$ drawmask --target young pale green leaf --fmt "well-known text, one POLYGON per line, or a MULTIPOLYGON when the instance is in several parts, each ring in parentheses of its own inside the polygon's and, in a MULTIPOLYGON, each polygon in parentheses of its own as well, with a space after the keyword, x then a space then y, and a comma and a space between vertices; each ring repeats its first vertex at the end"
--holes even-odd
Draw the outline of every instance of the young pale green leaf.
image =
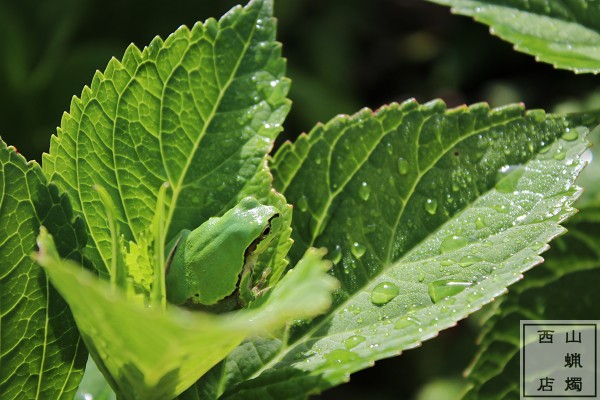
POLYGON ((194 229, 209 218, 220 215, 248 194, 265 201, 270 194, 266 157, 290 107, 286 98, 289 82, 284 76, 285 62, 281 57, 280 44, 276 42, 271 0, 253 0, 245 8, 235 7, 218 22, 212 19, 191 28, 181 27, 164 41, 157 37, 141 52, 131 44, 121 61, 112 59, 103 73, 97 72, 90 87, 84 88, 81 97, 73 99, 69 113, 64 114, 57 136, 52 138, 50 152, 43 160, 43 173, 71 197, 75 211, 83 216, 90 232, 87 254, 100 272, 107 272, 111 257, 111 235, 98 194, 92 189, 95 184, 106 189, 116 206, 119 229, 127 241, 136 240, 150 226, 155 212, 158 189, 163 182, 168 182, 171 189, 167 194, 166 214, 167 242, 182 229, 194 229))
POLYGON ((552 249, 547 254, 547 261, 529 273, 526 279, 517 284, 496 304, 495 310, 484 324, 478 352, 468 374, 471 387, 463 399, 496 399, 515 398, 519 397, 520 349, 520 320, 525 319, 532 320, 556 319, 567 320, 587 320, 600 319, 600 311, 597 306, 600 302, 600 293, 597 288, 600 277, 600 247, 597 236, 600 226, 600 203, 583 209, 567 224, 568 234, 558 239, 552 249))
POLYGON ((207 398, 302 398, 348 379, 350 373, 371 366, 374 360, 394 356, 437 334, 504 292, 526 270, 539 263, 538 254, 547 248, 547 242, 564 231, 559 223, 574 212, 570 205, 579 192, 572 184, 583 164, 578 155, 586 149, 586 128, 539 111, 526 112, 521 105, 492 110, 483 104, 448 110, 440 100, 423 105, 410 101, 384 107, 375 112, 366 109, 351 117, 341 116, 282 147, 273 159, 276 186, 294 205, 292 263, 310 246, 328 247, 328 257, 335 264, 333 272, 342 285, 328 314, 307 325, 297 327, 288 338, 245 343, 199 383, 197 390, 207 398))
POLYGON ((292 273, 288 273, 258 307, 225 315, 216 315, 189 311, 170 306, 165 313, 159 309, 147 308, 136 302, 128 301, 121 292, 113 290, 107 281, 101 280, 72 261, 60 259, 54 247, 53 239, 43 228, 37 242, 40 249, 36 259, 44 268, 52 283, 70 305, 78 327, 90 353, 116 393, 124 398, 141 399, 172 399, 189 387, 249 335, 264 334, 279 329, 291 319, 312 317, 326 310, 331 305, 331 293, 336 287, 335 280, 326 273, 331 263, 322 260, 323 251, 309 250, 292 273))
POLYGON ((436 3, 451 6, 454 13, 471 16, 476 20, 490 26, 492 33, 514 44, 517 50, 533 55, 539 60, 553 64, 555 67, 572 70, 578 73, 600 73, 600 3, 596 0, 575 0, 534 2, 526 0, 429 0, 436 3))
POLYGON ((30 256, 36 248, 35 237, 42 223, 51 231, 61 238, 58 247, 61 255, 81 261, 80 250, 85 244, 85 230, 80 221, 73 222, 72 210, 66 197, 59 195, 56 186, 47 183, 38 164, 34 162, 29 163, 11 147, 0 140, 0 251, 1 255, 0 274, 0 391, 3 400, 22 398, 35 399, 72 399, 84 369, 87 354, 67 305, 55 290, 49 284, 44 273, 33 261, 30 256))

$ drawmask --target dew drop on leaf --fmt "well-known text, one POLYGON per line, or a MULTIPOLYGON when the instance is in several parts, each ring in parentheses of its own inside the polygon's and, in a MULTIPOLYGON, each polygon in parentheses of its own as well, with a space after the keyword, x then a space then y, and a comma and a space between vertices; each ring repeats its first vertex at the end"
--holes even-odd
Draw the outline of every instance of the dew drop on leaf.
POLYGON ((449 266, 454 264, 454 260, 450 259, 445 259, 440 262, 441 266, 449 266))
POLYGON ((331 251, 330 258, 333 263, 333 264, 337 264, 341 261, 342 255, 341 249, 340 245, 336 245, 334 249, 331 251))
POLYGON ((444 253, 456 250, 465 246, 468 244, 468 239, 464 237, 460 236, 452 235, 443 240, 440 246, 440 253, 444 253))
POLYGON ((348 350, 336 349, 325 355, 325 359, 331 364, 341 364, 359 359, 359 355, 355 353, 348 350))
POLYGON ((386 146, 386 150, 390 156, 391 155, 392 155, 394 150, 393 147, 392 143, 387 142, 385 148, 386 146))
POLYGON ((461 267, 465 268, 483 260, 479 257, 474 255, 467 255, 460 259, 458 263, 461 267))
POLYGON ((437 209, 437 200, 433 199, 427 199, 424 205, 425 209, 430 215, 434 215, 436 213, 437 209))
POLYGON ((553 158, 559 161, 564 160, 566 156, 566 152, 562 146, 560 146, 553 155, 553 158))
POLYGON ((385 304, 389 302, 396 297, 399 293, 399 287, 393 283, 389 282, 382 282, 374 287, 373 291, 371 293, 371 300, 373 304, 380 306, 385 304))
POLYGON ((567 128, 565 132, 563 133, 562 138, 563 139, 567 141, 572 141, 576 140, 579 136, 579 133, 574 129, 567 128))
POLYGON ((419 282, 423 282, 425 278, 425 274, 426 273, 422 272, 418 275, 418 280, 419 282))
POLYGON ((541 148, 540 148, 539 152, 540 154, 544 154, 548 152, 550 150, 551 146, 552 145, 547 145, 545 146, 541 148))
POLYGON ((348 349, 349 350, 355 347, 366 340, 364 336, 358 335, 354 335, 344 340, 344 344, 347 350, 348 349))
POLYGON ((505 166, 500 169, 498 173, 498 181, 496 185, 496 190, 501 193, 511 193, 515 191, 519 180, 525 171, 523 167, 519 165, 512 165, 508 166, 505 166))
POLYGON ((395 324, 394 323, 394 328, 399 330, 413 326, 417 326, 421 324, 417 319, 413 317, 406 316, 397 320, 395 324))
POLYGON ((359 259, 364 255, 366 251, 366 247, 357 242, 354 242, 351 247, 351 251, 354 256, 358 259, 359 259))
POLYGON ((475 226, 477 230, 484 228, 486 225, 484 219, 481 217, 477 217, 475 221, 475 226))
POLYGON ((359 189, 359 196, 360 196, 362 200, 366 201, 369 199, 371 191, 371 189, 367 183, 368 182, 363 182, 359 189))
POLYGON ((400 175, 406 175, 408 172, 408 167, 409 165, 407 160, 401 157, 399 159, 398 157, 397 165, 398 171, 400 175))
POLYGON ((298 201, 297 203, 298 207, 301 212, 306 212, 308 208, 308 202, 306 196, 302 195, 298 201))
POLYGON ((434 304, 445 298, 449 296, 453 296, 461 292, 466 288, 472 285, 472 282, 460 281, 444 279, 436 281, 430 283, 428 287, 428 292, 431 299, 434 304))

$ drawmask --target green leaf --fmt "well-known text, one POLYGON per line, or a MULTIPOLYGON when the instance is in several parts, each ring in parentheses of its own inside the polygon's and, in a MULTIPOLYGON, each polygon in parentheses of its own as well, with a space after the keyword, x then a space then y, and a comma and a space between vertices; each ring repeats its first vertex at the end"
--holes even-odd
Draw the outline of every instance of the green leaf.
POLYGON ((90 232, 87 255, 100 272, 107 272, 111 257, 111 235, 98 194, 92 189, 95 183, 105 188, 115 204, 119 229, 127 241, 136 241, 150 225, 155 212, 158 189, 163 182, 168 182, 171 189, 167 194, 166 214, 167 242, 182 229, 194 229, 210 217, 219 216, 248 194, 265 201, 271 194, 266 158, 290 106, 286 98, 289 82, 284 76, 285 62, 281 57, 281 45, 276 42, 271 0, 253 0, 245 8, 235 7, 218 22, 212 19, 197 24, 190 30, 183 26, 165 40, 156 37, 141 53, 133 44, 126 51, 122 61, 112 59, 103 73, 97 72, 90 87, 84 88, 81 97, 73 99, 69 114, 64 114, 57 136, 52 137, 50 153, 43 158, 44 174, 69 195, 75 211, 83 216, 90 232))
POLYGON ((484 324, 478 352, 469 370, 470 390, 465 394, 464 399, 499 399, 519 397, 520 319, 536 319, 589 320, 600 319, 600 312, 597 306, 600 301, 600 293, 597 288, 600 277, 600 246, 597 239, 597 233, 600 228, 600 203, 581 210, 567 225, 568 233, 557 240, 551 251, 547 253, 547 261, 529 273, 527 278, 512 287, 508 295, 495 304, 495 310, 484 324))
POLYGON ((59 194, 56 186, 47 183, 38 164, 34 162, 28 162, 12 148, 0 140, 0 250, 1 256, 0 275, 0 390, 2 399, 26 398, 31 399, 71 399, 83 374, 87 354, 67 305, 54 289, 50 286, 42 269, 33 262, 29 255, 37 248, 35 238, 42 223, 52 232, 61 238, 58 244, 60 255, 81 261, 80 251, 85 243, 85 232, 79 220, 73 222, 72 212, 67 198, 59 194))
POLYGON ((412 100, 401 105, 395 104, 373 111, 366 109, 353 116, 340 116, 283 146, 274 157, 273 169, 276 186, 294 206, 292 264, 310 245, 329 248, 328 258, 334 262, 333 274, 342 283, 328 314, 293 330, 290 336, 272 340, 246 342, 200 382, 198 390, 208 398, 302 398, 347 380, 350 373, 371 366, 374 360, 393 356, 430 338, 495 298, 521 277, 521 273, 540 262, 538 254, 546 249, 547 242, 564 231, 559 223, 574 212, 570 205, 580 191, 572 184, 583 164, 578 156, 588 146, 584 139, 587 129, 565 119, 536 111, 526 112, 521 105, 492 110, 483 104, 449 110, 439 100, 421 106, 412 100))
POLYGON ((549 63, 558 68, 568 69, 580 73, 600 73, 600 8, 597 0, 575 0, 534 2, 526 0, 429 0, 436 3, 451 6, 454 13, 470 16, 476 20, 490 26, 492 33, 514 44, 516 49, 534 56, 541 61, 549 63))
POLYGON ((292 318, 310 318, 326 310, 331 302, 330 292, 335 289, 335 280, 325 273, 331 264, 320 259, 323 253, 315 250, 308 251, 292 273, 288 273, 265 298, 259 307, 230 314, 218 315, 186 311, 177 307, 169 307, 165 313, 160 309, 147 308, 137 302, 127 301, 123 293, 112 290, 109 283, 82 269, 72 261, 59 259, 52 239, 43 228, 37 242, 40 249, 37 260, 45 269, 53 284, 70 305, 78 327, 94 360, 117 394, 125 398, 154 399, 171 399, 186 389, 237 346, 246 336, 275 331, 292 318))

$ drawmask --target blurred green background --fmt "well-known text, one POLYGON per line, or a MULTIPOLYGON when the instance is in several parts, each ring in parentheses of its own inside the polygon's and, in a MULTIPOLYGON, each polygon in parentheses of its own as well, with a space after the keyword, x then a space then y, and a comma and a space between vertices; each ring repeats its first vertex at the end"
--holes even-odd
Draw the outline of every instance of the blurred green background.
MULTIPOLYGON (((515 52, 510 45, 490 35, 487 28, 463 17, 451 15, 448 9, 419 0, 276 0, 276 15, 279 20, 279 40, 284 44, 283 51, 288 60, 288 74, 293 82, 290 96, 294 103, 280 140, 290 139, 308 130, 318 121, 326 121, 338 113, 353 113, 362 107, 378 108, 382 104, 414 97, 421 102, 440 97, 450 106, 485 101, 494 106, 521 101, 531 108, 566 111, 591 107, 600 104, 600 96, 596 94, 600 79, 591 75, 577 75, 535 62, 532 57, 515 52)), ((73 95, 79 95, 84 85, 90 83, 95 70, 104 68, 111 56, 120 58, 130 41, 143 48, 156 34, 164 37, 181 25, 221 15, 236 4, 236 0, 143 0, 118 1, 66 0, 0 0, 0 135, 29 159, 40 159, 73 95)), ((443 333, 436 339, 393 359, 378 362, 374 368, 353 375, 350 383, 323 393, 320 399, 453 399, 463 388, 462 374, 475 351, 476 316, 443 333)))

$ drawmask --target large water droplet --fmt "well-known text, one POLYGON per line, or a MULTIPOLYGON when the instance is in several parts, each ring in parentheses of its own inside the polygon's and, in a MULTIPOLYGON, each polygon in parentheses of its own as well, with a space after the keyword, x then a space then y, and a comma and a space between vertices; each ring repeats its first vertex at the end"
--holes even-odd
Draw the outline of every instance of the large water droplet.
POLYGON ((418 280, 419 282, 423 282, 425 278, 425 274, 426 273, 422 272, 418 275, 418 280))
POLYGON ((340 245, 336 245, 334 249, 331 251, 330 258, 333 263, 333 264, 337 264, 341 261, 342 255, 341 249, 340 245))
POLYGON ((331 364, 344 364, 344 363, 356 360, 360 357, 355 353, 348 350, 336 349, 325 355, 325 359, 331 364))
POLYGON ((559 161, 564 160, 566 156, 566 152, 564 148, 561 146, 559 146, 554 154, 553 153, 553 158, 559 161))
POLYGON ((424 206, 426 211, 431 215, 433 215, 436 213, 437 209, 437 200, 433 199, 427 199, 425 202, 424 206))
POLYGON ((567 128, 565 132, 562 136, 562 140, 563 139, 567 141, 572 141, 576 140, 579 136, 578 130, 574 129, 567 128))
POLYGON ((357 242, 354 242, 351 247, 351 251, 354 256, 358 259, 359 259, 364 255, 366 251, 366 247, 357 242))
POLYGON ((354 314, 358 315, 361 311, 361 307, 355 305, 351 305, 348 307, 348 311, 352 312, 354 314))
POLYGON ((390 156, 391 155, 392 155, 394 151, 392 143, 388 142, 385 146, 386 150, 390 156))
POLYGON ((358 193, 359 191, 359 196, 365 201, 367 201, 369 199, 371 191, 371 189, 367 183, 368 182, 363 182, 360 187, 358 193))
POLYGON ((440 246, 440 253, 444 253, 456 250, 465 246, 468 244, 468 239, 464 237, 460 236, 452 235, 443 240, 440 246))
POLYGON ((409 165, 407 160, 401 157, 400 157, 397 162, 397 166, 399 174, 401 175, 405 175, 408 173, 408 169, 409 165))
POLYGON ((373 304, 380 306, 385 304, 389 302, 396 297, 399 293, 399 287, 393 283, 389 282, 383 282, 375 286, 371 294, 371 300, 373 304))
POLYGON ((519 180, 525 171, 525 169, 521 166, 506 166, 501 168, 498 175, 500 176, 505 175, 504 177, 500 178, 496 186, 497 191, 503 193, 511 193, 515 191, 519 180))
POLYGON ((483 260, 479 257, 474 255, 467 255, 460 259, 458 263, 461 267, 465 268, 483 260))
POLYGON ((486 225, 484 219, 481 217, 477 217, 475 220, 475 226, 477 230, 484 228, 486 225))
POLYGON ((366 338, 360 335, 354 335, 344 340, 344 344, 347 350, 348 349, 349 350, 355 347, 366 340, 366 338))
POLYGON ((468 287, 473 284, 471 282, 451 280, 443 279, 445 280, 440 280, 430 283, 428 287, 428 292, 432 301, 436 303, 445 298, 449 296, 453 296, 461 292, 468 287))
POLYGON ((445 259, 440 262, 441 266, 442 266, 446 267, 454 264, 454 260, 450 259, 445 259))
POLYGON ((306 197, 307 196, 302 195, 299 199, 297 203, 297 205, 300 211, 302 212, 306 212, 308 208, 308 201, 306 197))
POLYGON ((394 328, 398 330, 406 328, 413 326, 419 326, 421 323, 417 319, 413 317, 406 316, 397 320, 395 324, 394 323, 394 328))

